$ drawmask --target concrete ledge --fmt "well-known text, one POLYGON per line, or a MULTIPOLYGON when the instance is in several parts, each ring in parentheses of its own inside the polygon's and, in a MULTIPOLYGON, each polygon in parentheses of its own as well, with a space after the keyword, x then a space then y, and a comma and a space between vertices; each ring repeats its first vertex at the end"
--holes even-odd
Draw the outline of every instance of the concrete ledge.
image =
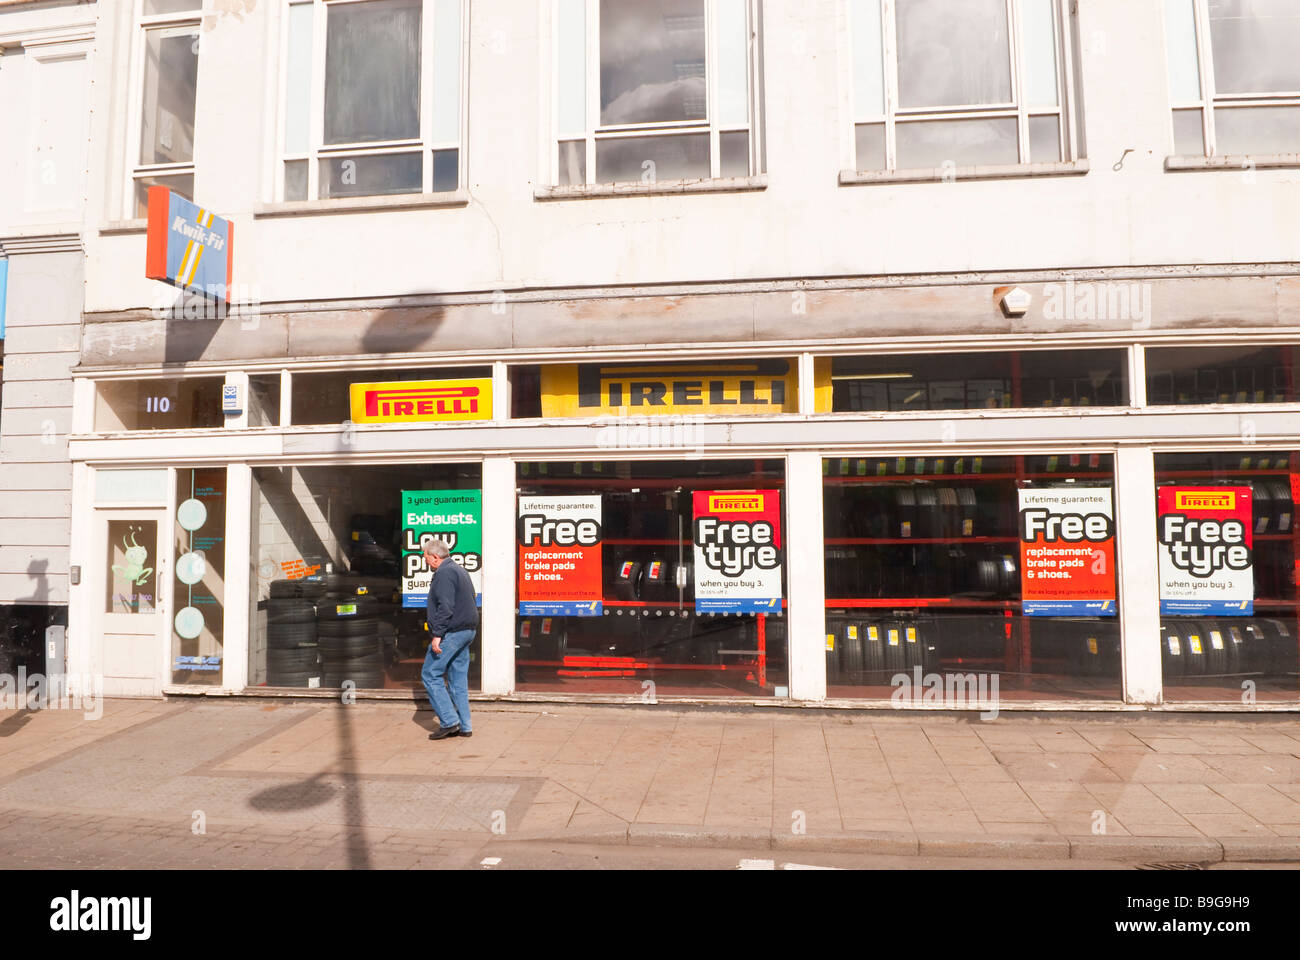
POLYGON ((1019 859, 1039 859, 1060 860, 1069 859, 1071 855, 1071 842, 1065 837, 1030 836, 1022 835, 998 835, 978 836, 937 834, 929 837, 922 836, 919 840, 918 855, 923 856, 952 857, 1007 857, 1019 859))
POLYGON ((652 182, 629 182, 535 187, 534 199, 538 201, 552 201, 637 196, 657 196, 754 191, 766 189, 768 182, 766 174, 744 177, 660 180, 652 182))
POLYGON ((1224 860, 1224 850, 1218 841, 1203 838, 1117 837, 1090 836, 1069 838, 1071 859, 1102 860, 1197 862, 1218 862, 1224 860))
POLYGON ((770 842, 773 849, 793 852, 804 851, 843 852, 890 856, 912 856, 918 853, 918 838, 912 833, 846 831, 838 833, 824 833, 797 834, 776 833, 770 842))
POLYGON ((1224 838, 1219 841, 1222 847, 1224 861, 1300 862, 1300 838, 1279 837, 1271 840, 1264 840, 1256 838, 1224 838))
POLYGON ((469 201, 468 191, 462 189, 456 191, 340 198, 303 201, 291 201, 256 204, 253 209, 254 218, 305 216, 347 213, 384 212, 438 207, 465 206, 469 201))
POLYGON ((760 848, 769 849, 772 844, 771 831, 739 827, 716 827, 670 824, 634 824, 627 827, 627 843, 633 846, 734 848, 739 849, 760 848))
POLYGON ((1170 156, 1165 159, 1164 167, 1167 172, 1190 172, 1212 170, 1235 170, 1300 168, 1300 153, 1270 155, 1230 155, 1211 157, 1185 156, 1170 156))
POLYGON ((579 843, 625 846, 629 843, 628 828, 566 829, 546 829, 511 831, 503 837, 511 841, 579 843))
POLYGON ((841 170, 838 181, 841 186, 911 183, 931 183, 978 180, 994 180, 1083 175, 1090 171, 1090 163, 1086 158, 1070 162, 961 166, 894 170, 864 171, 841 170))

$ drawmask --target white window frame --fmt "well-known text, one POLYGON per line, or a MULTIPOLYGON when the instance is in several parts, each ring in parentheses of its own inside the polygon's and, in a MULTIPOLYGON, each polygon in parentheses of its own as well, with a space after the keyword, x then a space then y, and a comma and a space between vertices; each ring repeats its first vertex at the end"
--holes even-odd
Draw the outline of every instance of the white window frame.
MULTIPOLYGON (((1197 109, 1201 111, 1204 153, 1189 156, 1214 157, 1218 155, 1215 115, 1217 110, 1222 109, 1280 106, 1300 107, 1300 90, 1292 91, 1259 92, 1247 94, 1218 94, 1215 80, 1208 0, 1186 0, 1193 5, 1199 80, 1201 97, 1194 101, 1177 100, 1170 96, 1171 116, 1178 111, 1197 109)), ((1162 6, 1162 16, 1168 10, 1162 6)))
MULTIPOLYGON (((1006 0, 1012 100, 1006 104, 954 105, 941 108, 903 108, 899 106, 896 0, 881 0, 881 24, 884 100, 884 113, 861 111, 855 97, 854 72, 857 66, 853 57, 849 58, 849 92, 853 101, 850 140, 855 172, 878 173, 878 168, 861 166, 857 159, 856 128, 862 124, 883 124, 885 129, 885 172, 898 173, 896 128, 899 122, 941 120, 1017 118, 1018 164, 1023 165, 1042 163, 1074 163, 1080 159, 1080 138, 1075 131, 1075 86, 1073 72, 1073 17, 1071 0, 1052 0, 1057 68, 1057 103, 1056 107, 1028 106, 1024 81, 1026 73, 1021 40, 1021 0, 1006 0), (1060 157, 1041 162, 1030 156, 1029 119, 1043 116, 1058 117, 1060 157)), ((848 12, 850 30, 854 29, 851 6, 848 12)))
MULTIPOLYGON (((201 45, 200 27, 206 2, 199 0, 191 10, 146 16, 142 13, 144 0, 132 0, 131 70, 129 80, 129 102, 124 185, 123 214, 126 219, 135 219, 135 193, 138 180, 160 177, 195 176, 195 160, 179 163, 147 164, 141 163, 141 140, 143 125, 143 101, 145 74, 146 35, 151 31, 163 30, 172 35, 193 33, 201 45)), ((196 91, 196 108, 194 130, 194 153, 197 154, 198 131, 200 126, 196 91)))
POLYGON ((720 134, 747 131, 749 143, 749 177, 762 173, 760 145, 761 120, 758 90, 760 76, 759 63, 760 49, 758 0, 745 0, 748 31, 748 123, 744 125, 721 125, 717 119, 718 37, 716 22, 716 0, 705 0, 706 119, 691 121, 664 121, 610 125, 600 124, 600 0, 585 0, 586 54, 586 130, 583 138, 559 129, 559 15, 559 0, 552 0, 551 13, 553 25, 550 54, 552 84, 549 149, 551 185, 558 185, 560 177, 560 144, 585 140, 585 183, 568 186, 588 186, 615 182, 596 180, 596 143, 600 140, 676 134, 709 133, 710 179, 721 179, 720 134))
POLYGON ((283 0, 280 7, 279 87, 274 172, 274 196, 277 202, 285 202, 286 163, 306 160, 308 173, 307 202, 343 199, 353 201, 372 196, 395 199, 433 194, 433 158, 436 151, 451 149, 458 150, 457 184, 453 191, 440 191, 436 196, 462 190, 466 182, 466 122, 469 10, 468 0, 460 0, 460 34, 457 44, 459 59, 458 137, 456 141, 436 141, 432 140, 433 108, 435 0, 421 0, 420 127, 419 138, 324 145, 324 102, 326 45, 329 7, 368 2, 372 0, 283 0), (339 198, 320 198, 320 160, 334 158, 350 158, 420 152, 422 160, 422 181, 420 190, 403 193, 360 194, 339 198), (286 144, 288 112, 290 8, 307 3, 313 7, 310 94, 309 143, 306 152, 287 152, 286 144))

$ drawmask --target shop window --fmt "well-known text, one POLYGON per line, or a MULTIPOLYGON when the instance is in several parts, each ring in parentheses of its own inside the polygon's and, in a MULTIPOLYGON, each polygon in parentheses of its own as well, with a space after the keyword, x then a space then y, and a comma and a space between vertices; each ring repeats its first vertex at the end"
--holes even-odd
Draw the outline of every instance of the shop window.
POLYGON ((193 200, 195 113, 200 46, 199 16, 202 0, 140 0, 137 19, 137 53, 141 86, 136 95, 139 134, 131 156, 130 208, 135 218, 147 217, 147 196, 150 186, 164 186, 188 199, 193 200))
POLYGON ((1004 408, 1121 406, 1128 403, 1127 354, 1122 350, 1079 350, 889 356, 835 357, 832 366, 833 408, 836 412, 1004 408))
POLYGON ((827 684, 829 697, 914 698, 918 704, 931 688, 939 705, 987 709, 999 699, 1118 699, 1120 695, 1119 631, 1114 557, 1113 458, 1107 454, 1055 454, 1026 457, 988 457, 955 451, 940 457, 836 458, 824 460, 824 504, 827 684))
POLYGON ((456 191, 462 182, 461 140, 464 69, 462 53, 463 0, 362 0, 355 2, 315 1, 288 4, 280 196, 286 201, 456 191))
POLYGON ((519 548, 516 636, 517 690, 539 692, 614 693, 653 697, 674 694, 755 697, 788 696, 784 576, 784 466, 781 460, 735 461, 681 460, 637 462, 586 461, 518 464, 519 548))
POLYGON ((172 682, 178 684, 221 686, 224 669, 224 579, 226 519, 226 468, 177 470, 172 631, 172 682))
POLYGON ((281 377, 279 373, 265 375, 254 375, 249 377, 248 398, 248 422, 250 427, 280 426, 281 377))
POLYGON ((555 126, 555 183, 562 186, 618 182, 747 177, 760 171, 754 133, 753 55, 757 48, 754 6, 749 0, 554 0, 555 126))
POLYGON ((221 406, 224 377, 196 377, 181 379, 109 380, 99 381, 96 386, 95 430, 101 432, 222 427, 224 422, 221 406))
POLYGON ((372 423, 432 422, 466 419, 485 420, 492 418, 491 367, 445 368, 348 370, 294 374, 292 390, 292 424, 297 425, 372 423), (384 384, 401 385, 365 392, 366 384, 384 384))
POLYGON ((1296 578, 1300 541, 1295 514, 1295 499, 1300 490, 1300 452, 1243 449, 1235 452, 1160 454, 1155 457, 1161 618, 1160 644, 1165 698, 1171 701, 1294 702, 1300 690, 1300 635, 1297 620, 1300 598, 1296 578))
MULTIPOLYGON (((252 554, 256 559, 249 657, 249 686, 336 688, 349 681, 358 689, 424 690, 419 676, 430 641, 426 626, 427 570, 420 555, 421 540, 432 535, 449 542, 453 559, 464 564, 474 579, 481 561, 481 468, 477 465, 424 465, 255 468, 252 554)), ((480 683, 481 637, 477 635, 471 648, 470 684, 473 689, 480 683)))
POLYGON ((1174 154, 1184 156, 1257 155, 1293 154, 1300 150, 1300 66, 1294 54, 1300 47, 1300 12, 1292 0, 1165 0, 1165 39, 1173 116, 1174 154))
POLYGON ((857 171, 929 169, 953 166, 1052 163, 1079 157, 1078 139, 1071 134, 1071 88, 1067 77, 1070 61, 1070 18, 1063 0, 971 0, 960 5, 941 0, 850 0, 853 59, 853 100, 857 171))
POLYGON ((1229 403, 1233 404, 1295 402, 1300 381, 1300 359, 1290 345, 1271 346, 1168 348, 1148 348, 1145 352, 1148 403, 1152 405, 1229 403))

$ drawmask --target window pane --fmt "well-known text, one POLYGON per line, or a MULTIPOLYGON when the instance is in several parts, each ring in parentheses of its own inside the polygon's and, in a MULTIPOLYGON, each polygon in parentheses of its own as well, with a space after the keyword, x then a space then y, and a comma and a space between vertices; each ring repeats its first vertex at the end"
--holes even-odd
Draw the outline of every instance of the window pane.
POLYGON ((883 170, 886 164, 885 149, 885 124, 858 124, 855 128, 856 169, 860 171, 883 170))
POLYGON ((1149 348, 1145 351, 1146 361, 1148 402, 1153 405, 1211 403, 1292 402, 1297 399, 1297 386, 1300 382, 1300 352, 1289 346, 1246 347, 1174 348, 1149 348))
POLYGON ((1300 48, 1300 7, 1292 0, 1209 0, 1209 17, 1216 89, 1219 94, 1300 91, 1300 58, 1296 53, 1300 48))
POLYGON ((420 153, 404 153, 342 158, 325 158, 320 160, 320 198, 409 193, 419 193, 422 188, 422 162, 420 153))
POLYGON ((455 191, 459 185, 458 150, 439 150, 433 152, 433 192, 455 191))
POLYGON ((1176 156, 1201 156, 1205 154, 1202 115, 1201 110, 1178 110, 1173 112, 1174 148, 1176 156))
POLYGON ((94 420, 96 431, 103 432, 221 427, 225 419, 221 409, 221 394, 225 381, 221 376, 170 380, 157 379, 103 381, 98 385, 94 420))
POLYGON ((969 104, 1009 103, 1012 98, 1007 19, 1005 0, 966 0, 958 5, 949 0, 899 0, 897 13, 899 90, 901 106, 906 108, 969 104))
POLYGON ((1165 34, 1171 98, 1175 103, 1201 100, 1198 53, 1197 49, 1193 0, 1165 0, 1165 34))
POLYGON ((883 56, 880 0, 853 0, 851 26, 854 55, 854 78, 855 94, 854 117, 874 117, 884 114, 883 56))
POLYGON ((900 169, 940 167, 948 160, 958 165, 1015 164, 1019 162, 1017 124, 1015 117, 948 121, 926 121, 899 123, 896 128, 897 164, 900 169))
POLYGON ((147 218, 147 212, 148 189, 152 186, 164 186, 187 199, 193 201, 193 174, 186 174, 177 176, 136 178, 135 183, 135 218, 147 218))
POLYGON ((1053 17, 1054 0, 1021 0, 1023 27, 1023 58, 1026 72, 1025 91, 1029 106, 1057 106, 1059 101, 1056 54, 1056 32, 1053 17))
POLYGON ((559 174, 558 183, 562 186, 586 184, 586 143, 583 139, 574 141, 564 141, 559 144, 559 174))
POLYGON ((371 0, 365 3, 331 4, 328 9, 326 64, 324 141, 328 144, 415 138, 419 137, 420 35, 421 8, 418 0, 371 0))
POLYGON ((156 575, 158 564, 157 537, 157 522, 150 520, 109 520, 107 525, 106 596, 104 612, 118 614, 148 614, 157 612, 158 602, 156 575))
POLYGON ((174 30, 146 30, 145 44, 144 83, 141 126, 141 164, 188 162, 193 160, 194 117, 198 61, 197 30, 176 35, 174 30))
POLYGON ((727 126, 743 125, 749 122, 748 101, 748 58, 749 36, 747 17, 746 0, 717 0, 718 74, 718 123, 727 126))
POLYGON ((1029 162, 1038 163, 1049 163, 1061 161, 1059 118, 1055 116, 1040 116, 1029 118, 1030 152, 1029 162))
POLYGON ((586 0, 560 0, 557 13, 558 21, 557 78, 558 128, 561 133, 581 133, 587 130, 586 115, 586 0))
POLYGON ((748 177, 750 173, 749 150, 749 133, 744 131, 720 133, 720 177, 748 177))
POLYGON ((635 181, 652 182, 663 180, 709 178, 711 174, 709 151, 709 139, 707 133, 671 137, 657 136, 598 140, 596 144, 596 179, 602 183, 635 181))
POLYGON ((177 470, 175 539, 174 543, 172 643, 172 683, 220 685, 223 667, 226 468, 177 470))
POLYGON ((285 150, 290 153, 299 153, 309 150, 311 86, 313 4, 304 3, 289 6, 289 23, 285 131, 285 150))
POLYGON ((704 0, 600 0, 601 123, 606 125, 645 122, 697 120, 707 116, 704 0))
POLYGON ((1215 109, 1216 139, 1216 151, 1219 155, 1240 154, 1272 154, 1300 152, 1300 107, 1219 108, 1215 109))
POLYGON ((460 139, 460 106, 461 0, 437 0, 434 25, 433 140, 437 143, 457 143, 460 139))
POLYGON ((144 0, 142 7, 143 15, 147 16, 200 10, 202 6, 202 0, 144 0))
POLYGON ((285 191, 284 200, 289 201, 299 201, 308 199, 308 160, 302 160, 285 162, 285 191))

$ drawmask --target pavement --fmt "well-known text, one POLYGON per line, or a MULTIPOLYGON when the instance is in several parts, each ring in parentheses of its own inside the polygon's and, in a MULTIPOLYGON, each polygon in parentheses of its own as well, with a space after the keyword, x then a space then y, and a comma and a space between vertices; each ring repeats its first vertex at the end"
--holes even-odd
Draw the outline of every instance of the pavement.
POLYGON ((108 700, 97 719, 72 710, 0 711, 0 867, 264 867, 439 868, 476 866, 493 846, 541 841, 574 845, 767 851, 779 862, 817 851, 888 859, 890 864, 934 860, 1082 861, 1158 865, 1300 862, 1300 721, 1289 715, 1006 715, 989 722, 968 715, 658 705, 614 706, 492 702, 474 704, 474 737, 430 742, 434 715, 412 703, 181 699, 168 701, 108 700))

